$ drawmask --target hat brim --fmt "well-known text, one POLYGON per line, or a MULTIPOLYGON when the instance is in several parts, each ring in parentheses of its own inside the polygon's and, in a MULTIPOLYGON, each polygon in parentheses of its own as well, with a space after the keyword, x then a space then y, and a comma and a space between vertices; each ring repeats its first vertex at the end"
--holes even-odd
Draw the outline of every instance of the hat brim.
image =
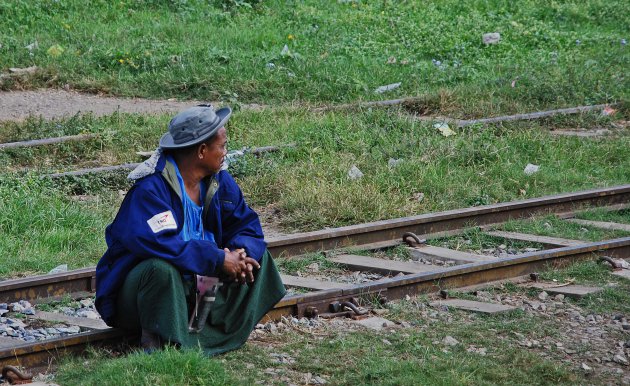
POLYGON ((165 133, 161 138, 159 142, 159 147, 163 149, 177 149, 184 148, 199 144, 205 141, 209 138, 216 134, 219 129, 225 125, 229 119, 232 113, 232 109, 229 107, 225 107, 220 109, 215 112, 220 119, 219 123, 209 132, 207 134, 187 142, 179 144, 176 144, 170 132, 165 133))

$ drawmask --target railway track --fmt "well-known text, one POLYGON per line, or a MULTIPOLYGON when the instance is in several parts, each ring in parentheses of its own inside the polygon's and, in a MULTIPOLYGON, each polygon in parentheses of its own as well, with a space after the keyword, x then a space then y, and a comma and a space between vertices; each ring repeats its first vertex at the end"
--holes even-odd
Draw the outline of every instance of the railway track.
MULTIPOLYGON (((285 285, 313 291, 306 293, 286 296, 265 317, 276 321, 283 316, 310 317, 327 312, 333 302, 348 302, 357 297, 397 299, 411 295, 490 282, 568 265, 576 261, 601 257, 630 258, 630 237, 594 242, 586 242, 522 234, 491 231, 491 227, 512 219, 522 219, 552 213, 561 218, 571 219, 578 210, 595 207, 618 209, 630 205, 630 185, 613 187, 422 215, 318 231, 294 234, 268 240, 269 249, 274 256, 289 257, 311 252, 334 250, 349 247, 367 250, 373 250, 402 244, 403 234, 411 233, 409 252, 430 260, 451 261, 453 266, 424 265, 411 262, 397 262, 344 254, 335 256, 334 262, 353 270, 368 271, 397 276, 356 285, 283 275, 285 285), (540 243, 552 248, 500 259, 425 245, 419 240, 454 235, 471 226, 484 227, 489 235, 540 243)), ((49 321, 61 321, 81 327, 82 332, 70 336, 31 343, 19 343, 5 338, 0 341, 0 366, 14 365, 31 368, 49 365, 52 359, 61 353, 84 350, 87 344, 119 343, 128 337, 123 331, 105 326, 103 322, 42 312, 38 312, 31 319, 49 321)), ((77 298, 89 296, 95 291, 95 268, 86 268, 65 273, 46 275, 0 282, 0 302, 14 302, 20 300, 39 302, 70 296, 77 298)), ((624 224, 600 224, 598 226, 624 228, 624 224)))

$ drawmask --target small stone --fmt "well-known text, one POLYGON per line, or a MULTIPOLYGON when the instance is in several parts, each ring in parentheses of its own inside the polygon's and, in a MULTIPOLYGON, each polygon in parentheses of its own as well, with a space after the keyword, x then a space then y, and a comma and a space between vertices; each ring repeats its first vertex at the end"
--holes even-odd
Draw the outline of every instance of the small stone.
POLYGON ((619 364, 628 365, 628 360, 623 356, 618 354, 613 357, 613 361, 619 364))
POLYGON ((592 371, 592 368, 586 364, 585 363, 581 363, 581 367, 584 371, 588 372, 592 371))
POLYGON ((319 376, 315 376, 311 378, 311 383, 317 385, 323 385, 327 383, 326 380, 319 376))
POLYGON ((362 178, 364 175, 359 168, 355 165, 354 164, 350 170, 349 170, 348 174, 349 178, 353 180, 362 178))
POLYGON ((272 333, 278 332, 277 331, 277 327, 274 323, 270 322, 266 324, 264 328, 268 331, 272 333))
POLYGON ((77 311, 77 316, 80 317, 97 320, 100 319, 100 315, 96 312, 91 310, 83 310, 78 312, 77 311))
POLYGON ((389 340, 385 339, 382 339, 382 342, 386 345, 392 345, 392 344, 389 340))
POLYGON ((92 307, 94 304, 94 302, 92 298, 84 298, 86 299, 81 299, 79 303, 84 307, 87 308, 92 307))
POLYGON ((625 330, 630 330, 630 324, 622 324, 622 329, 625 330))
POLYGON ((543 301, 547 300, 548 298, 548 293, 546 291, 542 291, 538 296, 538 300, 539 299, 543 301))
POLYGON ((54 268, 47 273, 50 274, 54 274, 66 272, 68 271, 68 266, 67 264, 63 264, 54 268))
POLYGON ((312 272, 319 272, 319 264, 317 263, 313 263, 307 266, 307 268, 312 272))
POLYGON ((555 296, 555 300, 558 301, 563 301, 565 299, 565 295, 563 294, 559 294, 555 296))
POLYGON ((491 45, 499 43, 499 42, 501 38, 500 33, 496 32, 492 33, 486 33, 482 35, 482 39, 483 43, 487 45, 491 45))
POLYGON ((24 309, 24 307, 20 304, 17 302, 13 303, 12 302, 9 306, 12 311, 14 312, 21 313, 24 309))
POLYGON ((28 308, 23 311, 23 313, 26 315, 35 315, 35 312, 33 308, 28 308))
POLYGON ((454 338, 450 336, 446 336, 442 341, 443 344, 449 346, 455 346, 460 343, 454 338))

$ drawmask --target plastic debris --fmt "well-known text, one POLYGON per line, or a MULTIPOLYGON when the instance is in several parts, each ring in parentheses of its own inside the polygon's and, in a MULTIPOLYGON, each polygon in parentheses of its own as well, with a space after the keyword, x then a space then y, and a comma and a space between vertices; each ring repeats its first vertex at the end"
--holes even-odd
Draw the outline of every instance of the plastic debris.
POLYGON ((456 132, 452 130, 446 122, 439 122, 435 124, 434 123, 434 128, 439 130, 443 136, 447 137, 456 134, 456 132))
POLYGON ((47 51, 47 54, 53 57, 57 57, 63 54, 65 50, 63 47, 58 44, 54 44, 56 45, 52 45, 47 51))
POLYGON ((30 66, 32 67, 20 68, 9 68, 9 72, 15 74, 30 74, 35 73, 38 69, 38 67, 36 66, 30 66))
POLYGON ((272 69, 275 68, 275 64, 271 62, 270 62, 266 64, 266 68, 268 69, 272 69))
POLYGON ((284 57, 284 56, 288 56, 290 52, 289 48, 287 44, 285 44, 280 54, 280 55, 284 57))
POLYGON ((626 46, 627 44, 627 43, 626 39, 622 39, 621 38, 620 43, 622 46, 626 46))
POLYGON ((404 159, 398 159, 390 158, 388 161, 388 167, 393 168, 400 164, 403 160, 404 159))
POLYGON ((612 108, 613 107, 607 106, 602 110, 602 112, 601 114, 605 116, 610 116, 615 114, 617 110, 612 108))
POLYGON ((399 83, 395 83, 382 86, 378 87, 375 91, 375 93, 380 94, 397 89, 398 88, 401 86, 401 82, 397 82, 399 83))
POLYGON ((418 202, 422 202, 424 200, 425 196, 425 194, 421 192, 418 192, 413 194, 413 200, 417 201, 418 202))
POLYGON ((495 32, 493 33, 489 33, 483 34, 482 39, 483 43, 487 45, 496 44, 500 41, 500 33, 495 32))
POLYGON ((364 175, 361 171, 356 165, 353 165, 351 169, 349 170, 348 175, 352 180, 358 179, 363 177, 364 175))
POLYGON ((539 165, 529 164, 527 164, 524 170, 524 173, 529 176, 539 171, 540 167, 539 165))
POLYGON ((68 270, 68 266, 67 264, 63 264, 53 268, 50 272, 49 270, 48 274, 54 274, 58 273, 67 272, 68 270))
POLYGON ((39 47, 38 42, 36 39, 34 42, 25 46, 25 48, 31 52, 38 49, 39 47))

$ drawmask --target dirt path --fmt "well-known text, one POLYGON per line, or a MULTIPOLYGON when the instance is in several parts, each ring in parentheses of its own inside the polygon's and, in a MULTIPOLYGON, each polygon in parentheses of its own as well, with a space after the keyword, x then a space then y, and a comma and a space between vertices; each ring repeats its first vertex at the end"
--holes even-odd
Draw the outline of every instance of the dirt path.
POLYGON ((78 113, 86 113, 90 112, 97 116, 106 115, 116 112, 152 114, 177 112, 194 105, 208 102, 194 101, 160 100, 151 100, 135 98, 122 98, 101 96, 70 91, 51 89, 41 89, 32 91, 20 91, 0 92, 0 121, 16 121, 23 120, 30 116, 40 116, 46 119, 60 118, 74 115, 78 113))

